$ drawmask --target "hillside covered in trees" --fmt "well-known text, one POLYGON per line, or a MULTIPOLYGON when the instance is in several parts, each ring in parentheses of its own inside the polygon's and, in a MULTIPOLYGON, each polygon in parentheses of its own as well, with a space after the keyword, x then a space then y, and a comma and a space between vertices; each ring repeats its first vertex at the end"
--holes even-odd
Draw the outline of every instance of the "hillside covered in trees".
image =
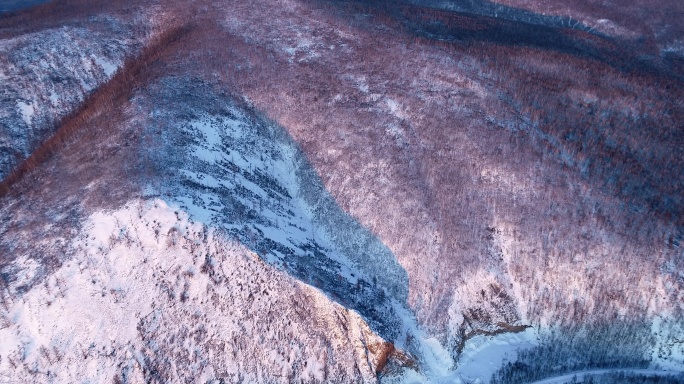
POLYGON ((164 0, 122 1, 55 0, 35 6, 0 13, 0 290, 0 379, 27 382, 374 382, 449 382, 540 383, 554 378, 590 382, 679 382, 684 368, 684 10, 684 3, 673 1, 627 1, 619 7, 608 1, 383 1, 379 0, 185 1, 164 0))

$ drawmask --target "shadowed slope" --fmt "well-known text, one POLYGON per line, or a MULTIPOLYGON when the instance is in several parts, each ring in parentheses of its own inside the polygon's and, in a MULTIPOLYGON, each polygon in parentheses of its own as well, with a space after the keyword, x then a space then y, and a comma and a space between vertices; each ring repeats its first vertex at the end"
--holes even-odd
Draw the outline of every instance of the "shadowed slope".
POLYGON ((267 261, 282 268, 299 279, 322 290, 334 300, 360 313, 383 338, 395 341, 403 327, 392 305, 406 302, 408 281, 405 273, 389 250, 370 233, 340 209, 324 188, 304 155, 283 129, 265 120, 255 112, 216 92, 211 86, 200 79, 180 77, 163 77, 150 86, 150 92, 139 93, 135 102, 140 114, 152 118, 142 123, 146 128, 143 136, 153 140, 143 145, 145 162, 154 167, 155 178, 143 182, 191 213, 196 219, 220 229, 229 237, 243 244, 267 261))
POLYGON ((391 248, 410 276, 409 302, 423 324, 456 350, 464 335, 471 331, 497 329, 499 322, 590 322, 618 314, 639 318, 675 306, 681 296, 681 285, 677 282, 678 252, 666 239, 681 236, 676 212, 681 212, 682 178, 672 177, 681 162, 677 122, 681 120, 675 79, 637 71, 628 76, 600 62, 526 47, 440 45, 402 33, 390 17, 323 7, 293 1, 276 10, 256 2, 223 23, 227 36, 216 35, 206 49, 228 43, 229 49, 215 64, 216 72, 287 129, 302 146, 336 200, 391 248), (645 171, 636 175, 616 164, 636 155, 645 171), (574 141, 572 131, 592 127, 601 140, 574 141), (270 11, 275 15, 271 30, 250 29, 270 11), (649 128, 638 132, 655 141, 632 141, 632 126, 642 123, 649 128), (654 151, 644 152, 636 142, 650 142, 654 151), (255 52, 243 63, 234 52, 255 52), (651 102, 667 114, 647 113, 651 102), (612 125, 603 119, 611 114, 620 120, 612 125), (652 197, 663 203, 659 209, 648 200, 652 197), (673 136, 674 141, 654 140, 673 136), (629 184, 641 189, 622 189, 629 184), (628 108, 636 96, 639 102, 628 108))
MULTIPOLYGON (((326 300, 303 304, 300 298, 289 307, 292 322, 305 324, 318 344, 302 344, 308 355, 330 350, 337 351, 310 369, 298 358, 287 363, 301 368, 283 376, 287 381, 299 377, 322 380, 327 374, 342 382, 374 381, 374 374, 403 353, 384 342, 407 337, 407 327, 416 327, 406 315, 407 277, 388 249, 334 204, 302 153, 281 128, 264 120, 257 113, 232 99, 217 85, 216 89, 201 79, 173 75, 166 66, 178 58, 179 47, 186 47, 189 28, 171 28, 157 43, 149 46, 137 60, 130 62, 62 125, 4 185, 3 208, 7 218, 2 224, 3 276, 5 311, 2 320, 28 337, 49 337, 47 346, 65 347, 49 333, 33 333, 24 327, 24 321, 42 314, 36 307, 15 322, 7 317, 19 309, 13 304, 24 295, 40 302, 39 288, 56 278, 56 292, 82 289, 59 283, 73 272, 73 263, 92 262, 88 267, 93 286, 105 296, 110 290, 115 301, 149 308, 145 298, 128 288, 115 286, 127 278, 110 265, 128 251, 136 264, 147 262, 134 256, 148 254, 155 264, 161 236, 167 238, 167 249, 179 258, 199 258, 202 273, 209 273, 219 292, 243 292, 243 286, 221 274, 234 255, 223 243, 241 244, 274 266, 323 291, 329 298, 359 313, 371 325, 351 347, 368 361, 346 361, 337 346, 338 337, 354 339, 355 325, 349 328, 342 307, 330 308, 326 300), (138 212, 146 211, 152 198, 162 196, 180 212, 188 211, 187 225, 199 220, 205 227, 199 234, 157 218, 146 235, 140 226, 149 226, 151 218, 129 216, 135 200, 142 198, 138 212), (113 210, 120 218, 108 223, 102 209, 113 210), (324 326, 331 320, 338 336, 324 326), (149 243, 143 237, 153 233, 156 241, 149 243), (205 238, 210 231, 219 246, 205 238), (201 253, 204 246, 218 250, 201 253)), ((174 311, 174 299, 199 301, 202 297, 181 291, 170 294, 167 308, 141 318, 137 328, 143 343, 154 333, 154 344, 143 348, 142 375, 155 383, 175 379, 193 372, 175 368, 181 362, 172 340, 186 338, 183 328, 176 335, 170 324, 188 324, 186 313, 174 311), (159 352, 158 324, 168 322, 169 354, 159 352)), ((257 322, 259 329, 227 342, 242 353, 250 349, 243 337, 263 337, 273 313, 248 308, 253 299, 270 295, 251 281, 241 323, 257 322)), ((219 378, 268 378, 274 363, 258 357, 237 371, 244 376, 232 376, 233 372, 219 372, 219 378)), ((23 359, 29 376, 52 368, 51 358, 27 354, 23 359)), ((86 317, 96 316, 89 311, 112 311, 111 316, 118 318, 119 308, 105 299, 86 310, 86 317)), ((72 295, 60 293, 61 297, 46 298, 58 308, 70 305, 72 295)), ((194 273, 194 266, 179 265, 178 278, 189 279, 194 273)), ((121 335, 107 350, 120 351, 128 336, 121 335)), ((133 369, 130 361, 114 374, 126 377, 133 369)), ((272 284, 270 272, 260 272, 261 283, 272 284)), ((195 340, 209 352, 208 339, 195 340)), ((150 292, 155 303, 159 298, 150 292)))
POLYGON ((47 0, 5 0, 0 6, 0 13, 6 12, 10 12, 31 7, 42 3, 47 0))

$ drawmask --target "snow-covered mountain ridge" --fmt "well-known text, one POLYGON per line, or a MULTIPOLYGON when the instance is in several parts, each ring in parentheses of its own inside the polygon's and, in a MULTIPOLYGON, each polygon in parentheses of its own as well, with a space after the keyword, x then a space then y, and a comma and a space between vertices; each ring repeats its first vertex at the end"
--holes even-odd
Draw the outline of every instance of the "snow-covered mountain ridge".
POLYGON ((359 315, 331 302, 326 296, 263 262, 257 255, 238 243, 227 241, 202 224, 191 221, 185 213, 168 206, 161 200, 131 201, 118 211, 95 213, 70 245, 73 254, 64 265, 18 299, 14 288, 35 278, 31 260, 17 260, 13 267, 20 271, 17 282, 4 291, 1 368, 5 380, 42 382, 105 381, 140 382, 151 379, 162 382, 184 382, 191 380, 259 381, 264 382, 319 381, 334 378, 347 382, 357 381, 374 382, 379 360, 385 351, 385 341, 373 333, 359 315), (328 348, 328 355, 320 355, 321 347, 328 348))
POLYGON ((2 40, 0 48, 0 60, 3 64, 0 72, 2 101, 0 109, 0 178, 5 178, 12 169, 25 159, 51 135, 61 119, 80 105, 90 93, 111 78, 127 57, 139 50, 144 36, 136 35, 131 25, 111 17, 100 17, 82 25, 65 26, 33 32, 2 40))
POLYGON ((7 85, 7 148, 24 148, 0 186, 0 290, 2 299, 0 373, 25 381, 56 382, 83 380, 126 382, 527 382, 578 373, 657 372, 664 381, 684 369, 682 338, 682 179, 675 174, 684 159, 677 124, 682 121, 680 76, 667 60, 645 55, 636 62, 615 58, 615 47, 624 37, 599 36, 576 29, 378 2, 258 1, 244 3, 149 1, 134 6, 65 1, 54 2, 52 10, 86 8, 88 17, 71 14, 65 24, 36 8, 36 25, 23 30, 11 18, 2 19, 7 57, 20 57, 0 68, 13 76, 7 85), (51 73, 69 78, 63 111, 41 103, 53 87, 51 73), (16 84, 40 77, 29 92, 16 84), (33 49, 41 64, 32 68, 27 52, 33 49), (31 102, 12 99, 23 91, 31 102))

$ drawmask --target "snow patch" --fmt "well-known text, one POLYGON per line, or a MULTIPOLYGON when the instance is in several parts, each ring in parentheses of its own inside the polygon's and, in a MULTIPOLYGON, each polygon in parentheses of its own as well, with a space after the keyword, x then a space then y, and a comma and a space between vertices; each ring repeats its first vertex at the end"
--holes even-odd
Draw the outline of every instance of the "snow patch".
POLYGON ((56 106, 58 104, 59 100, 59 96, 56 92, 52 91, 50 91, 49 97, 50 103, 51 101, 52 106, 56 106))
POLYGON ((663 52, 668 53, 676 54, 682 56, 684 56, 684 40, 676 40, 674 41, 669 43, 665 46, 662 49, 663 52))
POLYGON ((538 345, 538 334, 536 330, 532 328, 527 328, 524 332, 518 333, 507 333, 491 336, 478 335, 468 340, 458 361, 458 367, 454 374, 468 383, 484 383, 488 382, 494 373, 503 366, 506 361, 514 361, 519 350, 523 349, 527 349, 538 345))
POLYGON ((651 328, 651 332, 656 341, 651 354, 651 366, 655 368, 676 371, 684 371, 684 324, 680 319, 678 320, 669 316, 658 316, 653 319, 651 328))
POLYGON ((21 114, 22 118, 28 127, 32 124, 33 118, 35 114, 35 110, 33 104, 31 103, 27 103, 23 101, 19 101, 18 103, 17 101, 17 106, 21 114))
POLYGON ((99 56, 95 56, 94 59, 96 62, 102 69, 107 77, 110 78, 113 76, 118 69, 118 66, 107 59, 103 57, 99 56))

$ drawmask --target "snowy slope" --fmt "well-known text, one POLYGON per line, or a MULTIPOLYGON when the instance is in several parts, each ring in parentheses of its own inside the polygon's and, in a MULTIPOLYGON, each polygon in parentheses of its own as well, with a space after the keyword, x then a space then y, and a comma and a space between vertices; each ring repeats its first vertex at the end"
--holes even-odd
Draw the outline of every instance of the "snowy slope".
MULTIPOLYGON (((281 127, 254 111, 248 103, 216 92, 211 85, 198 79, 166 77, 137 94, 132 103, 138 114, 127 123, 143 126, 145 145, 140 157, 142 169, 153 168, 142 181, 143 195, 114 210, 93 212, 66 245, 61 267, 48 273, 35 259, 20 256, 4 271, 15 275, 3 293, 1 371, 6 378, 16 375, 30 381, 62 382, 84 377, 91 381, 178 382, 195 378, 276 382, 336 380, 343 382, 374 382, 379 378, 387 382, 486 382, 504 364, 515 359, 517 351, 538 345, 537 331, 470 336, 457 359, 438 339, 421 328, 407 304, 407 276, 391 251, 336 204, 303 154, 281 127)), ((487 306, 496 296, 481 302, 478 287, 492 283, 506 274, 495 267, 454 292, 455 300, 448 313, 455 327, 465 320, 458 315, 466 308, 487 306)), ((512 311, 507 300, 490 308, 506 320, 512 311)), ((501 244, 500 256, 507 259, 507 244, 501 244)))
POLYGON ((142 377, 162 382, 183 380, 200 375, 232 381, 318 381, 333 377, 341 382, 376 381, 376 374, 388 364, 395 368, 385 373, 394 377, 408 368, 429 374, 436 369, 435 360, 422 360, 429 336, 421 332, 406 305, 406 275, 385 247, 335 205, 295 144, 277 127, 229 98, 218 96, 205 86, 193 87, 191 82, 168 78, 160 83, 156 93, 139 95, 136 104, 142 111, 148 98, 164 97, 166 104, 156 104, 144 126, 151 131, 164 124, 163 135, 141 155, 143 164, 149 161, 170 164, 168 174, 146 179, 142 200, 134 200, 113 211, 96 211, 84 220, 70 239, 46 239, 46 244, 66 241, 60 267, 53 272, 38 259, 20 255, 4 271, 13 275, 3 294, 3 343, 1 372, 8 377, 16 373, 27 379, 57 383, 84 376, 96 382, 117 377, 124 381, 142 377), (228 347, 234 352, 232 361, 215 361, 228 347), (203 333, 178 347, 174 341, 188 339, 188 333, 203 333), (185 97, 191 91, 198 104, 188 103, 175 92, 185 97), (184 101, 185 107, 174 105, 173 100, 184 101), (61 364, 69 364, 70 370, 60 370, 61 364), (264 351, 263 344, 274 346, 264 351))
POLYGON ((195 84, 188 80, 168 78, 159 83, 157 93, 150 98, 167 100, 167 104, 151 106, 151 120, 145 124, 152 130, 161 128, 158 146, 152 146, 147 155, 152 162, 171 165, 158 184, 150 184, 148 193, 169 196, 172 202, 191 213, 196 220, 213 225, 250 248, 268 262, 286 270, 294 276, 321 289, 341 303, 362 313, 379 333, 394 339, 399 320, 391 308, 391 301, 405 302, 407 293, 406 274, 388 249, 338 207, 326 191, 301 152, 280 127, 266 121, 245 107, 239 107, 228 98, 215 95, 207 85, 195 84), (193 102, 186 97, 189 91, 193 96, 193 102))
MULTIPOLYGON (((15 290, 21 283, 21 279, 8 287, 3 299, 0 356, 0 381, 17 380, 23 382, 142 382, 146 379, 161 382, 211 381, 220 378, 232 382, 239 380, 267 382, 318 381, 334 379, 340 382, 374 382, 378 357, 384 350, 384 341, 372 332, 358 314, 330 301, 325 295, 265 263, 255 254, 240 244, 216 235, 214 230, 192 220, 186 213, 159 200, 133 201, 115 212, 97 212, 90 217, 83 232, 70 244, 73 254, 69 261, 28 292, 19 295, 15 290)), ((17 260, 14 265, 27 275, 31 273, 31 260, 17 260)))
POLYGON ((155 130, 162 126, 159 146, 153 146, 147 156, 177 166, 158 184, 148 186, 147 194, 171 197, 171 201, 191 213, 192 217, 220 228, 221 232, 247 246, 266 262, 319 289, 335 301, 358 312, 375 332, 398 348, 397 369, 382 372, 387 378, 416 376, 422 381, 447 375, 455 365, 447 350, 434 338, 420 329, 413 314, 406 306, 407 288, 406 274, 390 251, 376 238, 341 209, 327 192, 303 153, 281 128, 253 111, 247 104, 213 93, 207 84, 174 78, 167 78, 160 82, 154 99, 162 98, 168 102, 163 106, 153 105, 150 114, 153 120, 145 124, 155 130), (192 102, 186 97, 190 93, 194 96, 192 102))
MULTIPOLYGON (((113 211, 99 211, 90 215, 67 245, 60 269, 47 273, 33 258, 19 257, 6 269, 15 275, 4 294, 3 330, 2 373, 17 371, 26 378, 58 382, 83 376, 98 382, 116 377, 133 382, 142 377, 159 381, 184 381, 189 377, 242 379, 261 382, 303 380, 375 381, 379 377, 388 382, 459 382, 461 377, 487 377, 507 353, 477 339, 457 364, 436 338, 422 330, 406 303, 406 275, 389 250, 335 204, 295 143, 280 128, 252 111, 248 105, 214 93, 206 83, 167 77, 136 97, 135 106, 148 120, 143 123, 156 144, 148 145, 140 161, 171 165, 157 176, 146 179, 142 200, 133 200, 113 211), (233 350, 232 358, 217 361, 216 351, 233 350), (147 101, 161 99, 167 103, 149 105, 147 101), (68 363, 68 371, 58 368, 68 363)), ((502 338, 493 343, 514 350, 518 339, 502 338)))
POLYGON ((111 78, 124 59, 140 48, 139 36, 134 35, 130 25, 111 17, 101 17, 81 26, 65 26, 28 33, 0 40, 0 113, 0 179, 5 177, 17 163, 25 158, 44 140, 52 133, 60 119, 80 104, 89 93, 111 78))
MULTIPOLYGON (((525 108, 540 73, 550 76, 550 98, 557 97, 559 114, 597 116, 614 112, 638 125, 640 109, 629 107, 634 93, 654 112, 676 109, 673 103, 649 104, 665 93, 633 91, 638 84, 597 64, 552 51, 547 56, 514 47, 462 47, 409 35, 383 7, 357 10, 297 0, 240 2, 152 2, 148 6, 162 37, 118 75, 116 105, 104 102, 67 142, 50 148, 50 154, 0 198, 0 381, 49 382, 195 382, 459 382, 515 382, 541 380, 584 369, 622 367, 683 370, 682 281, 678 229, 618 196, 597 180, 584 178, 573 166, 613 152, 600 147, 587 155, 573 152, 576 136, 553 131, 525 108), (554 85, 558 76, 576 88, 561 98, 554 85), (614 88, 595 90, 603 75, 616 81, 614 88), (579 68, 592 72, 579 81, 566 74, 579 68)), ((56 122, 115 74, 153 21, 120 20, 105 14, 4 39, 0 45, 0 179, 52 132, 56 122)), ((643 136, 600 134, 592 143, 640 148, 640 141, 658 147, 645 127, 643 136)), ((628 187, 654 179, 617 175, 629 195, 641 193, 628 187)), ((602 121, 588 118, 581 125, 601 127, 602 121)), ((677 151, 663 169, 676 169, 677 151)), ((677 212, 678 197, 671 193, 672 212, 677 212)), ((136 14, 124 4, 122 14, 136 14)))

